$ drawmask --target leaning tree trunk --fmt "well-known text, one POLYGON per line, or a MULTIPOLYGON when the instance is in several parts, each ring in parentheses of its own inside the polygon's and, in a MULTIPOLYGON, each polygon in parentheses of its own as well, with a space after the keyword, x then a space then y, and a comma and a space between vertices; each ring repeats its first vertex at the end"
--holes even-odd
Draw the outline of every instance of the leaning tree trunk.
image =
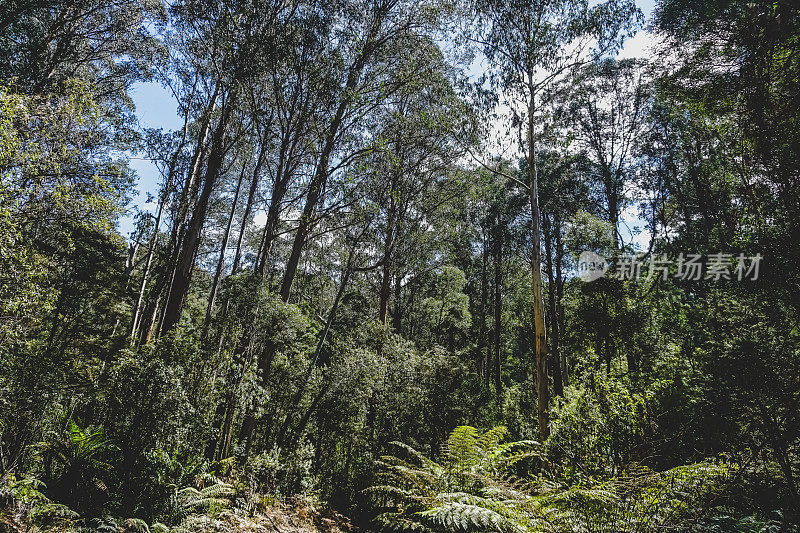
POLYGON ((288 302, 299 263, 302 250, 305 245, 315 212, 328 178, 330 159, 339 138, 340 129, 344 121, 345 114, 355 97, 355 91, 367 61, 375 50, 377 45, 375 38, 382 23, 382 17, 374 21, 363 47, 354 64, 350 67, 342 96, 336 111, 326 134, 326 138, 306 197, 306 202, 295 235, 291 251, 282 282, 280 292, 283 301, 288 302))
POLYGON ((242 167, 235 192, 225 231, 224 232, 220 252, 210 293, 208 298, 208 302, 202 330, 201 339, 205 339, 207 335, 210 324, 220 281, 225 262, 225 256, 231 230, 241 188, 247 166, 245 161, 242 167))
POLYGON ((223 105, 222 113, 214 134, 201 194, 197 201, 185 233, 173 277, 173 282, 169 292, 165 310, 161 333, 165 333, 169 331, 178 323, 185 299, 188 293, 192 268, 200 242, 200 236, 205 222, 207 209, 212 192, 220 173, 225 156, 227 131, 236 97, 235 89, 223 105))

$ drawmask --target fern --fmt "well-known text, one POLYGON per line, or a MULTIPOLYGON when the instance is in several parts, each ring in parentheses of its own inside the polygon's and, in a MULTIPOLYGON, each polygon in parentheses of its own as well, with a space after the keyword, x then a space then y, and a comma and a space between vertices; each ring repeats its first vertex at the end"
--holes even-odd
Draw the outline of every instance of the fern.
POLYGON ((137 518, 129 518, 124 521, 125 532, 136 533, 151 533, 151 529, 144 520, 137 518))
POLYGON ((154 522, 150 528, 151 533, 170 533, 170 528, 166 525, 160 522, 154 522))
POLYGON ((654 473, 642 468, 632 469, 624 475, 603 483, 568 486, 542 479, 526 484, 503 475, 510 466, 526 457, 542 457, 542 446, 536 441, 501 443, 506 434, 505 428, 499 427, 481 434, 474 428, 463 426, 454 429, 443 448, 441 463, 434 462, 407 445, 397 444, 405 457, 385 456, 378 461, 380 482, 366 490, 375 496, 383 511, 375 520, 386 528, 407 531, 495 531, 499 533, 535 532, 654 531, 680 526, 697 503, 717 493, 730 471, 724 463, 706 462, 654 473))
POLYGON ((66 521, 75 520, 79 518, 79 514, 65 505, 51 502, 35 506, 30 514, 31 519, 36 523, 40 523, 53 520, 66 521))
POLYGON ((201 509, 205 509, 211 506, 226 506, 229 502, 229 497, 235 495, 235 490, 233 486, 223 483, 216 483, 201 490, 191 487, 185 487, 177 492, 177 497, 180 504, 185 511, 193 511, 201 509))

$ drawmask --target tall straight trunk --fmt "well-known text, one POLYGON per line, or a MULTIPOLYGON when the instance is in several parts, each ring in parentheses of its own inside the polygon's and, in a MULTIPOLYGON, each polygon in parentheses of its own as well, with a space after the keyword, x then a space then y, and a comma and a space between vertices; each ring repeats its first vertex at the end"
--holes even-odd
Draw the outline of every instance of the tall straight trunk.
POLYGON ((261 146, 252 177, 248 194, 248 198, 243 215, 236 245, 236 251, 233 262, 231 274, 236 274, 238 271, 242 253, 242 246, 244 237, 252 210, 256 193, 258 189, 260 174, 266 153, 264 146, 261 146))
POLYGON ((401 329, 402 323, 401 294, 403 276, 401 272, 397 271, 396 270, 394 280, 394 303, 392 315, 392 327, 395 332, 399 333, 401 329))
POLYGON ((221 116, 213 137, 211 150, 209 154, 202 192, 194 208, 184 236, 165 309, 161 333, 165 333, 171 330, 178 322, 188 292, 192 269, 197 251, 199 247, 201 233, 205 222, 209 200, 220 173, 225 154, 228 125, 231 117, 237 94, 233 89, 223 104, 221 116))
POLYGON ((561 236, 561 220, 558 214, 555 217, 555 230, 556 252, 555 260, 556 280, 556 314, 555 319, 558 324, 558 329, 559 339, 554 339, 554 344, 558 347, 558 351, 560 358, 560 363, 562 374, 562 382, 565 387, 569 385, 569 371, 568 362, 566 356, 566 351, 561 349, 560 344, 560 333, 565 330, 563 303, 563 298, 564 282, 562 270, 562 260, 564 256, 564 248, 561 236))
POLYGON ((208 331, 222 273, 224 269, 226 251, 241 188, 247 166, 245 161, 242 167, 240 175, 238 179, 232 204, 221 244, 221 248, 209 297, 205 316, 203 326, 201 338, 205 339, 208 331))
POLYGON ((481 376, 486 376, 488 369, 484 355, 487 343, 487 332, 486 321, 487 315, 486 311, 488 303, 488 248, 485 235, 484 236, 482 246, 481 279, 481 287, 479 313, 479 329, 477 353, 477 370, 481 376))
POLYGON ((220 442, 216 457, 217 460, 227 459, 230 455, 232 440, 235 414, 237 409, 239 396, 238 393, 238 386, 228 391, 226 402, 224 422, 222 428, 220 442))
MULTIPOLYGON (((540 211, 538 197, 538 173, 534 127, 535 115, 534 95, 532 94, 529 101, 528 114, 528 129, 527 133, 528 149, 527 159, 528 167, 528 196, 531 212, 531 233, 532 247, 530 264, 532 284, 533 314, 533 326, 535 338, 535 355, 537 398, 537 405, 540 439, 545 440, 549 434, 549 393, 547 373, 547 347, 542 292, 541 261, 540 211)), ((528 86, 535 86, 533 73, 528 73, 528 86)))
POLYGON ((556 294, 553 252, 553 228, 548 217, 544 217, 546 266, 548 278, 548 310, 547 323, 550 328, 550 366, 552 371, 554 386, 554 394, 557 396, 563 396, 563 387, 561 367, 558 352, 559 327, 556 308, 556 294))
POLYGON ((160 308, 164 296, 162 292, 165 279, 162 278, 156 282, 163 285, 160 287, 156 287, 152 292, 153 296, 151 302, 149 302, 145 308, 139 323, 137 336, 138 338, 137 343, 140 345, 147 344, 152 338, 156 328, 160 308))
POLYGON ((394 187, 391 188, 390 195, 390 206, 386 232, 384 238, 384 249, 380 289, 379 294, 379 320, 381 324, 386 325, 389 312, 389 304, 392 278, 391 265, 392 251, 394 243, 394 234, 396 219, 396 207, 394 197, 394 187))
POLYGON ((503 246, 501 229, 498 222, 496 241, 493 246, 494 278, 494 375, 496 401, 500 406, 502 391, 501 359, 502 351, 502 248, 503 246))

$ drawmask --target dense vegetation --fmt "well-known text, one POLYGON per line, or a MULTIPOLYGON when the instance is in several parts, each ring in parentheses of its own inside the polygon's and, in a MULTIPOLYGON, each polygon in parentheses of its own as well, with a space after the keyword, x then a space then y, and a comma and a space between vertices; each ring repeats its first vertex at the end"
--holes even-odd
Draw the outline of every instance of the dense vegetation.
POLYGON ((0 530, 210 531, 297 497, 348 515, 363 528, 438 531, 793 531, 800 521, 800 9, 793 1, 661 0, 648 21, 631 0, 4 0, 0 5, 0 530), (139 125, 129 91, 139 82, 160 82, 172 95, 184 126, 172 132, 139 125), (161 174, 148 211, 132 203, 138 182, 129 158, 151 159, 161 174), (643 27, 658 38, 648 59, 616 59, 621 46, 643 27), (608 260, 606 275, 587 283, 586 256, 608 260), (121 235, 120 218, 134 215, 134 232, 121 235))

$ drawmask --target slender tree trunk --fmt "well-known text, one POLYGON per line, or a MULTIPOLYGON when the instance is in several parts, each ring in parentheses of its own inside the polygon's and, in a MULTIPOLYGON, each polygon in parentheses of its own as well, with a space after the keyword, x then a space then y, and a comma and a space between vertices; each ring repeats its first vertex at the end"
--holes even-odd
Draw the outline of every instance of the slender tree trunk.
MULTIPOLYGON (((212 114, 219 96, 221 84, 217 83, 213 94, 204 112, 197 144, 191 161, 189 173, 179 201, 177 212, 174 219, 167 248, 169 258, 167 266, 163 275, 168 280, 158 285, 165 286, 168 298, 172 291, 183 240, 185 235, 190 204, 196 196, 199 184, 200 167, 207 151, 207 139, 210 131, 212 114)), ((163 312, 158 323, 153 322, 147 334, 148 338, 152 335, 158 336, 163 330, 163 322, 167 314, 163 312)))
POLYGON ((256 261, 256 270, 263 278, 270 260, 272 246, 276 235, 279 219, 279 214, 282 202, 286 193, 291 175, 282 154, 277 169, 266 220, 256 261))
POLYGON ((139 292, 132 320, 130 338, 133 343, 137 337, 137 332, 140 326, 141 315, 143 308, 144 300, 155 250, 157 245, 159 232, 165 204, 170 192, 177 168, 179 157, 186 143, 188 135, 189 113, 187 112, 184 118, 184 122, 181 140, 171 159, 164 188, 160 196, 154 227, 154 232, 148 248, 148 252, 139 292))
POLYGON ((136 305, 134 309, 131 325, 130 337, 132 341, 136 339, 136 333, 139 327, 147 285, 154 255, 155 248, 157 244, 159 230, 165 201, 166 193, 161 195, 154 225, 153 234, 148 247, 148 252, 142 276, 142 279, 136 305))
POLYGON ((207 335, 222 273, 224 269, 226 251, 241 188, 247 166, 245 161, 239 177, 227 223, 223 236, 220 253, 215 272, 209 297, 205 316, 203 326, 201 338, 205 339, 207 335))
POLYGON ((214 187, 218 179, 225 155, 228 124, 231 117, 237 94, 233 89, 223 105, 222 114, 216 128, 208 161, 202 192, 195 206, 182 242, 181 250, 175 269, 172 286, 167 300, 161 332, 168 332, 178 323, 185 299, 187 295, 191 278, 191 273, 197 251, 199 247, 201 234, 205 221, 208 204, 214 187))
POLYGON ((315 212, 328 178, 330 158, 336 145, 339 135, 339 130, 343 122, 345 114, 353 99, 355 90, 367 60, 375 50, 375 44, 374 40, 381 25, 384 13, 374 21, 363 47, 355 62, 349 70, 347 79, 341 99, 327 132, 325 141, 306 198, 306 202, 297 229, 281 286, 280 294, 283 301, 288 302, 299 263, 302 250, 305 245, 315 212))
POLYGON ((558 327, 559 327, 556 308, 556 286, 553 261, 553 247, 552 243, 553 235, 553 229, 548 217, 544 217, 546 266, 548 278, 548 311, 547 322, 550 327, 550 355, 551 359, 550 364, 552 372, 554 384, 554 394, 557 396, 563 396, 563 386, 561 368, 558 352, 558 340, 559 336, 558 327))
POLYGON ((391 270, 391 264, 396 214, 396 208, 394 199, 393 188, 392 189, 390 203, 389 216, 384 241, 384 249, 380 290, 379 297, 379 320, 381 324, 386 325, 389 312, 389 305, 392 273, 391 270))
POLYGON ((402 324, 402 318, 401 297, 403 274, 397 270, 395 273, 394 286, 394 302, 392 314, 392 326, 394 331, 398 333, 400 332, 402 324))
POLYGON ((569 385, 569 369, 565 351, 561 349, 560 342, 560 334, 565 328, 563 305, 563 296, 564 282, 562 270, 562 260, 564 256, 563 242, 561 238, 561 223, 560 216, 556 215, 555 220, 556 260, 555 259, 556 281, 556 314, 555 319, 558 324, 558 330, 559 339, 554 339, 554 344, 557 348, 560 358, 560 364, 562 372, 562 380, 565 387, 569 385))
POLYGON ((488 274, 487 270, 488 264, 488 248, 484 234, 482 245, 481 280, 479 315, 479 327, 477 355, 477 370, 480 376, 485 377, 488 372, 488 368, 486 364, 486 360, 484 355, 487 343, 486 311, 488 303, 488 274))
POLYGON ((317 364, 331 327, 335 318, 341 299, 345 292, 348 283, 354 269, 354 264, 356 249, 361 238, 369 226, 368 224, 361 233, 355 240, 348 253, 348 257, 342 274, 342 278, 318 342, 313 356, 307 366, 303 382, 293 397, 289 410, 277 435, 276 441, 279 446, 285 444, 283 440, 297 408, 299 406, 308 384, 313 369, 317 364))
POLYGON ((503 245, 502 238, 502 231, 498 220, 495 243, 493 247, 494 263, 494 371, 495 391, 496 399, 498 406, 501 405, 502 387, 501 362, 502 348, 502 249, 503 245))
POLYGON ((225 415, 218 452, 216 456, 216 460, 222 460, 229 457, 232 443, 234 418, 238 404, 238 386, 228 391, 226 406, 225 411, 225 415))
POLYGON ((233 262, 231 274, 235 274, 238 272, 242 254, 242 247, 243 241, 252 211, 255 195, 258 189, 260 174, 265 157, 266 151, 262 145, 259 151, 259 155, 257 159, 249 189, 248 197, 242 219, 239 233, 237 238, 236 251, 233 262))
MULTIPOLYGON (((537 398, 537 404, 540 438, 544 440, 549 436, 549 392, 547 374, 547 347, 542 293, 541 270, 541 258, 540 213, 538 199, 538 173, 534 127, 535 116, 534 95, 532 94, 529 101, 527 138, 528 142, 528 196, 531 212, 531 233, 532 245, 530 269, 531 267, 533 310, 533 323, 535 339, 535 355, 537 398)), ((529 73, 529 86, 534 86, 533 75, 529 73)))

